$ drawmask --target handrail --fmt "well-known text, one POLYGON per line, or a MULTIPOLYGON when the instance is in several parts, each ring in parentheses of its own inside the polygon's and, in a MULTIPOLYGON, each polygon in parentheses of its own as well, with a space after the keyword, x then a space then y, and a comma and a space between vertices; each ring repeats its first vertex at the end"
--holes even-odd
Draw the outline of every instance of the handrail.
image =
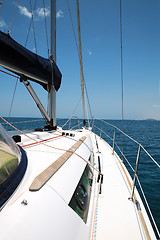
MULTIPOLYGON (((140 144, 140 143, 128 135, 116 126, 105 121, 104 120, 96 119, 97 120, 102 121, 106 124, 111 126, 111 127, 115 128, 120 132, 131 140, 138 144, 139 146, 140 144)), ((143 146, 142 144, 141 147, 151 159, 160 169, 160 166, 154 159, 147 151, 143 146)))
POLYGON ((141 146, 141 144, 139 144, 138 153, 137 154, 136 167, 134 172, 134 176, 132 189, 131 200, 133 200, 134 194, 135 186, 137 175, 138 166, 140 154, 141 146))
MULTIPOLYGON (((80 129, 81 122, 80 124, 80 119, 79 118, 75 116, 72 116, 69 118, 68 119, 62 126, 63 129, 68 123, 69 127, 70 130, 70 128, 72 119, 77 119, 78 121, 78 125, 80 129)), ((76 126, 77 126, 77 125, 76 124, 76 126)), ((75 127, 75 126, 74 125, 74 127, 75 127)))
POLYGON ((154 159, 147 151, 141 144, 141 146, 142 148, 151 159, 160 169, 160 166, 154 159))
POLYGON ((92 127, 97 129, 100 131, 98 135, 101 137, 102 133, 106 136, 112 141, 113 141, 113 148, 112 146, 113 151, 112 154, 114 154, 114 151, 115 145, 122 155, 122 156, 127 162, 130 167, 134 173, 131 195, 130 199, 133 201, 134 201, 134 192, 136 181, 136 179, 138 183, 144 200, 146 205, 153 224, 156 232, 159 238, 160 238, 160 233, 156 224, 150 208, 146 198, 141 184, 140 183, 137 173, 139 162, 140 154, 140 150, 143 149, 144 151, 155 164, 160 168, 160 166, 156 161, 141 144, 137 141, 125 133, 116 126, 105 121, 105 120, 95 119, 101 122, 101 128, 95 125, 95 120, 93 123, 92 127), (134 170, 132 166, 129 162, 126 157, 117 144, 115 140, 116 130, 117 130, 134 142, 138 145, 138 150, 136 163, 135 170, 134 170), (102 128, 102 122, 110 126, 114 129, 114 131, 113 138, 110 137, 102 128))

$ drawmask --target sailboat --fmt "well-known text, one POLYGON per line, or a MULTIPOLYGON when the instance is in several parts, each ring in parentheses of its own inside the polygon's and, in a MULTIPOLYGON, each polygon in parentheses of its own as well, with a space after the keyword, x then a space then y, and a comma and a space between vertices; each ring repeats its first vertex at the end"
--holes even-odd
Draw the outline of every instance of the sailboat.
MULTIPOLYGON (((45 127, 32 132, 26 133, 15 128, 15 134, 11 136, 0 125, 0 221, 1 231, 0 236, 1 240, 7 240, 32 239, 36 240, 45 239, 69 240, 108 239, 121 239, 125 240, 130 239, 157 239, 152 225, 154 221, 149 215, 142 201, 139 193, 136 187, 138 162, 140 151, 143 146, 138 143, 138 150, 136 167, 133 180, 122 160, 115 151, 115 133, 113 139, 113 146, 110 146, 101 136, 103 129, 100 129, 100 135, 95 134, 92 127, 87 125, 84 120, 84 126, 75 130, 71 129, 65 130, 56 125, 56 109, 54 104, 56 100, 56 93, 60 87, 61 79, 61 73, 55 62, 55 50, 53 42, 51 40, 51 55, 50 59, 45 59, 31 52, 20 45, 7 34, 0 32, 0 65, 14 74, 18 75, 25 85, 48 123, 45 127), (47 113, 45 110, 30 84, 30 80, 40 84, 43 88, 49 92, 49 110, 47 113)), ((54 0, 51 1, 51 30, 55 22, 56 5, 54 0)), ((51 31, 51 39, 54 39, 55 32, 51 31)), ((77 11, 79 16, 79 4, 77 0, 77 11)), ((84 84, 82 80, 82 94, 84 90, 84 84)), ((79 46, 81 44, 79 34, 79 46)), ((80 62, 83 58, 80 54, 80 62)), ((160 236, 157 227, 157 235, 160 236)))

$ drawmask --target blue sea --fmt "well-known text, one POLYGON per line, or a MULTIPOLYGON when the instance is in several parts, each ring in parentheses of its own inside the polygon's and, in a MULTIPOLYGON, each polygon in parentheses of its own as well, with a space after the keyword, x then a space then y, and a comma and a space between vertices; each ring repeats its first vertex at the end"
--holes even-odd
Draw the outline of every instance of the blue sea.
MULTIPOLYGON (((148 202, 157 225, 160 232, 160 169, 148 156, 141 148, 138 169, 138 173, 139 179, 145 193, 148 202)), ((160 121, 152 120, 124 120, 123 125, 123 131, 142 145, 149 153, 155 160, 160 165, 160 121)), ((9 122, 13 123, 14 126, 21 130, 28 129, 32 129, 39 128, 45 125, 44 119, 30 118, 10 118, 9 122)), ((127 137, 123 135, 123 152, 127 159, 130 163, 134 170, 137 157, 138 149, 138 144, 131 140, 127 137)), ((113 142, 114 130, 115 128, 110 125, 103 123, 96 119, 92 125, 93 129, 98 135, 102 134, 101 136, 112 146, 113 142), (101 132, 101 127, 102 129, 105 132, 101 132), (104 134, 106 131, 107 135, 104 134)), ((117 144, 122 151, 122 133, 116 129, 115 134, 115 150, 120 157, 122 155, 117 147, 117 144)), ((120 129, 122 129, 122 122, 119 120, 104 120, 120 129)), ((64 129, 70 127, 70 128, 76 124, 79 126, 79 121, 76 119, 71 119, 73 120, 66 125, 65 124, 64 129)), ((57 125, 62 126, 66 123, 67 119, 57 119, 57 125)), ((133 178, 134 173, 133 172, 124 158, 122 158, 131 175, 133 178)), ((3 123, 3 125, 8 131, 13 130, 11 127, 3 123)), ((0 124, 2 121, 0 118, 0 124)))

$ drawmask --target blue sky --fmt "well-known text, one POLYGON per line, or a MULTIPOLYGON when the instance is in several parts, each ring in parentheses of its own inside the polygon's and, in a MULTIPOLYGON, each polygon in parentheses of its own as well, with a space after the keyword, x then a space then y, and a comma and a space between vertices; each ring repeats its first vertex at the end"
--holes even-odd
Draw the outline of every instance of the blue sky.
MULTIPOLYGON (((152 118, 160 120, 160 0, 122 0, 123 48, 124 114, 124 119, 143 119, 152 118)), ((93 116, 108 119, 121 119, 121 83, 120 60, 120 31, 119 0, 80 0, 80 13, 84 74, 91 106, 93 116)), ((57 0, 57 64, 63 75, 61 87, 57 94, 57 117, 68 117, 72 114, 78 103, 81 96, 79 62, 73 32, 66 0, 57 0)), ((10 35, 21 44, 25 44, 27 34, 31 18, 30 1, 19 0, 12 26, 10 35)), ((41 117, 34 103, 23 85, 18 83, 11 116, 41 117)), ((34 21, 36 36, 37 50, 39 55, 47 57, 47 53, 44 16, 42 16, 43 10, 43 1, 39 0, 36 6, 34 16, 34 21)), ((0 92, 0 116, 8 116, 10 106, 16 80, 1 73, 0 78, 1 85, 0 92)), ((6 33, 10 27, 16 4, 16 0, 4 1, 0 11, 0 29, 6 33)), ((42 88, 33 83, 33 87, 46 107, 47 104, 47 94, 42 88)), ((69 0, 70 6, 75 29, 77 36, 76 1, 69 0)), ((31 28, 27 46, 30 50, 35 51, 33 28, 31 28)), ((49 1, 45 1, 48 30, 49 34, 49 16, 50 12, 49 1)), ((74 115, 82 117, 81 101, 74 115)), ((35 1, 31 1, 33 6, 35 1)))

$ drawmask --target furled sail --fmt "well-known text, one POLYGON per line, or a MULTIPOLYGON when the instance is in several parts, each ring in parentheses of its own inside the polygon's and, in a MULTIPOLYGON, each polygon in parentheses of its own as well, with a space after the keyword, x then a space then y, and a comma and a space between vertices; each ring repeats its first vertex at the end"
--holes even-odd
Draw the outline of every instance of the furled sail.
POLYGON ((52 70, 53 72, 53 81, 54 87, 56 91, 59 89, 61 83, 61 79, 62 75, 54 61, 53 61, 52 65, 50 61, 50 60, 42 57, 30 51, 21 45, 19 44, 8 35, 0 31, 0 65, 8 70, 9 70, 20 76, 24 76, 28 79, 35 82, 39 83, 41 85, 47 90, 47 86, 50 86, 52 83, 52 70))

